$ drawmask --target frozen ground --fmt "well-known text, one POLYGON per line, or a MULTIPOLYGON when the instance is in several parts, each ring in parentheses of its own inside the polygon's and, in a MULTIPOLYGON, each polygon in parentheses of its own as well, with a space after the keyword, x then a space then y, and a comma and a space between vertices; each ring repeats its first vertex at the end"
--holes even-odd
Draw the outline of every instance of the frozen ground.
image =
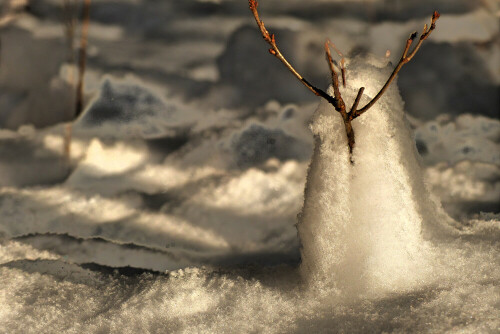
MULTIPOLYGON (((411 333, 495 333, 500 331, 500 133, 498 88, 500 83, 499 8, 497 1, 444 0, 434 1, 292 1, 262 0, 260 9, 268 27, 274 27, 284 51, 308 79, 326 87, 328 76, 321 45, 328 36, 349 56, 369 52, 380 58, 390 49, 390 61, 396 61, 407 34, 424 23, 435 8, 443 14, 436 31, 399 75, 398 84, 422 164, 422 178, 415 180, 415 170, 408 175, 411 185, 424 181, 444 209, 443 230, 435 233, 435 221, 425 220, 420 227, 411 216, 395 233, 389 224, 398 224, 397 204, 421 205, 430 199, 409 195, 400 189, 397 177, 401 158, 382 150, 386 142, 413 150, 413 142, 397 139, 405 133, 399 120, 390 126, 374 113, 358 126, 367 136, 356 172, 365 177, 346 182, 359 193, 346 192, 339 186, 335 194, 349 194, 351 202, 364 204, 348 220, 368 228, 361 237, 372 249, 351 237, 327 239, 337 231, 317 229, 331 249, 374 250, 368 266, 359 266, 359 257, 325 271, 334 284, 309 287, 299 269, 301 253, 295 223, 303 205, 307 170, 314 144, 308 124, 319 102, 268 55, 244 1, 128 1, 93 0, 89 45, 89 66, 86 77, 86 112, 74 124, 70 158, 64 156, 64 135, 72 113, 71 69, 60 16, 60 0, 32 1, 30 10, 0 29, 0 333, 256 333, 411 333), (371 184, 389 185, 375 203, 366 199, 371 184), (344 282, 336 278, 354 275, 364 281, 373 278, 377 285, 344 282), (386 251, 393 237, 412 245, 386 251), (376 215, 379 226, 366 223, 376 215), (385 125, 396 139, 384 135, 385 125)), ((402 112, 396 89, 391 92, 396 102, 386 102, 402 112)), ((319 261, 336 257, 327 251, 315 257, 319 261)), ((352 62, 351 82, 357 84, 355 66, 352 62)), ((342 209, 331 214, 342 218, 342 209)), ((335 219, 339 227, 347 220, 335 219)), ((371 90, 378 81, 372 76, 371 90)))

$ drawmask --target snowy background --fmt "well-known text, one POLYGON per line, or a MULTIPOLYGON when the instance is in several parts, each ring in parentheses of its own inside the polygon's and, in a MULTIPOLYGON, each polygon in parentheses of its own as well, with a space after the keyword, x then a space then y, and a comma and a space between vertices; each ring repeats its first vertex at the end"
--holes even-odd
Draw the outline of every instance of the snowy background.
MULTIPOLYGON (((62 0, 32 0, 28 9, 9 10, 8 1, 0 1, 2 16, 16 15, 12 20, 0 19, 0 333, 197 333, 231 333, 235 332, 304 333, 431 332, 494 333, 500 331, 500 131, 499 112, 500 58, 500 6, 497 0, 331 0, 297 1, 261 0, 259 11, 269 30, 273 31, 284 54, 307 79, 325 90, 330 82, 322 42, 329 37, 349 59, 370 53, 383 61, 397 62, 408 34, 422 28, 436 8, 442 15, 434 32, 411 62, 403 67, 397 83, 420 157, 426 184, 451 218, 453 231, 446 238, 426 236, 425 242, 434 255, 419 274, 390 291, 373 291, 368 295, 306 289, 299 274, 300 252, 295 223, 303 204, 306 173, 314 145, 308 123, 320 102, 268 53, 245 0, 164 0, 92 0, 84 115, 74 121, 74 71, 64 29, 62 0), (64 137, 71 121, 73 135, 70 158, 64 155, 64 137)), ((384 244, 384 236, 374 236, 375 243, 384 244)))

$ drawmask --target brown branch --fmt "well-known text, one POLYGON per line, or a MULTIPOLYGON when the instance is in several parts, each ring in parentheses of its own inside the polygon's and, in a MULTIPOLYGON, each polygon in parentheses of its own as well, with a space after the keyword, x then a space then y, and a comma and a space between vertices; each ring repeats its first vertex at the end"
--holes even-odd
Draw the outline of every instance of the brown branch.
POLYGON ((62 3, 63 11, 62 11, 64 27, 64 33, 65 33, 68 50, 68 62, 73 65, 74 59, 74 34, 76 23, 76 18, 74 14, 75 12, 75 7, 76 7, 74 2, 70 0, 63 0, 62 3))
POLYGON ((344 89, 346 86, 346 77, 345 62, 345 58, 343 54, 335 45, 330 39, 327 39, 327 43, 333 47, 333 48, 340 57, 341 57, 340 62, 340 67, 343 85, 344 89))
POLYGON ((334 97, 332 97, 322 90, 314 86, 298 73, 295 69, 286 59, 282 54, 277 45, 274 34, 270 34, 266 28, 263 21, 260 18, 257 10, 258 4, 257 0, 249 0, 249 6, 251 10, 262 35, 264 39, 271 47, 268 51, 277 58, 291 71, 293 75, 303 83, 308 89, 316 95, 321 97, 325 99, 337 108, 338 102, 334 97))
POLYGON ((414 56, 419 49, 423 41, 427 39, 435 28, 435 24, 438 19, 439 19, 440 15, 437 11, 434 11, 431 21, 431 24, 429 28, 428 28, 427 24, 425 24, 422 35, 421 36, 418 43, 417 44, 411 54, 407 57, 406 62, 410 61, 414 56))
POLYGON ((351 120, 353 119, 355 114, 356 114, 357 108, 361 99, 362 96, 365 89, 365 87, 361 87, 359 90, 354 103, 349 114, 351 120))
POLYGON ((335 99, 339 101, 339 107, 340 107, 338 111, 342 113, 345 113, 345 105, 341 96, 341 94, 339 88, 339 82, 337 73, 335 70, 334 62, 332 57, 331 54, 329 46, 329 41, 327 40, 324 45, 326 57, 330 69, 332 80, 332 84, 334 92, 334 95, 335 99))
POLYGON ((362 108, 358 110, 352 115, 353 119, 359 116, 365 112, 376 103, 385 92, 392 82, 404 64, 408 63, 414 56, 419 49, 423 41, 427 39, 435 28, 435 23, 440 16, 440 15, 436 10, 433 14, 430 27, 428 28, 427 23, 424 27, 424 31, 419 40, 419 41, 411 53, 408 55, 411 45, 417 36, 416 32, 412 33, 408 39, 399 62, 398 63, 390 76, 384 85, 374 98, 366 105, 362 108))
POLYGON ((76 105, 75 118, 77 118, 81 113, 83 109, 83 95, 84 77, 86 66, 86 58, 88 39, 88 32, 90 17, 90 8, 91 0, 85 0, 83 8, 82 25, 82 30, 80 43, 79 58, 79 73, 78 82, 76 92, 76 105))
POLYGON ((340 61, 341 65, 341 72, 343 84, 344 89, 346 86, 346 75, 345 62, 343 57, 340 61))
POLYGON ((249 6, 253 14, 257 24, 264 39, 271 47, 268 51, 280 60, 292 73, 297 78, 311 91, 316 95, 325 98, 340 113, 343 119, 347 137, 349 152, 352 154, 355 143, 354 131, 352 125, 352 120, 358 117, 365 112, 378 101, 385 92, 396 76, 403 65, 410 61, 419 49, 423 41, 428 38, 431 33, 435 28, 435 23, 439 17, 439 13, 436 10, 433 15, 430 27, 425 24, 423 32, 417 44, 411 53, 408 55, 411 45, 418 35, 414 32, 408 39, 399 62, 386 82, 374 98, 362 108, 358 110, 358 106, 363 95, 365 87, 361 87, 358 92, 352 107, 349 113, 346 112, 345 104, 340 93, 338 77, 330 50, 329 44, 335 49, 341 58, 341 66, 342 78, 344 87, 346 86, 344 57, 331 41, 327 40, 325 43, 326 58, 331 72, 334 97, 330 96, 322 90, 314 86, 301 76, 285 58, 280 51, 276 43, 275 35, 268 32, 260 18, 257 10, 258 4, 257 0, 249 0, 249 6))
MULTIPOLYGON (((75 70, 75 56, 74 39, 76 23, 76 5, 75 0, 62 0, 62 18, 67 45, 67 58, 68 66, 67 79, 72 91, 70 92, 75 93, 75 78, 74 74, 75 70)), ((63 136, 63 155, 64 159, 63 162, 65 165, 69 165, 71 160, 72 122, 66 124, 63 136)), ((70 103, 73 108, 73 115, 76 115, 80 112, 76 111, 78 107, 76 103, 75 95, 72 94, 70 103)))

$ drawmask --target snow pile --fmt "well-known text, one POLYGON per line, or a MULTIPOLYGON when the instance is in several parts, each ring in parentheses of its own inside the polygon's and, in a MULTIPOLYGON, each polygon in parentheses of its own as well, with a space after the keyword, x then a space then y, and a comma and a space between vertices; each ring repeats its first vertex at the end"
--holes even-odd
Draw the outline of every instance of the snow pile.
MULTIPOLYGON (((393 85, 379 102, 360 118, 353 122, 356 139, 351 165, 342 117, 328 104, 323 101, 313 119, 311 128, 315 136, 316 145, 309 170, 305 194, 305 201, 298 226, 302 247, 302 273, 309 282, 331 285, 349 293, 376 292, 380 290, 400 291, 423 279, 428 254, 422 233, 444 228, 446 215, 431 198, 423 182, 423 175, 414 142, 404 116, 403 103, 398 93, 397 86, 393 85)), ((362 59, 356 59, 348 68, 348 86, 341 91, 347 105, 351 105, 360 86, 367 87, 361 105, 366 104, 378 91, 382 82, 390 75, 390 68, 376 63, 364 65, 362 59)))

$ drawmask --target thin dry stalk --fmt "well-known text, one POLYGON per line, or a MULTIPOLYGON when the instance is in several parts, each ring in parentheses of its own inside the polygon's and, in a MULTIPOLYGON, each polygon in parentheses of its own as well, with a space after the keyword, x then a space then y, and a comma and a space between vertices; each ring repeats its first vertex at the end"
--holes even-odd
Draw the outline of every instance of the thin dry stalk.
POLYGON ((249 6, 253 14, 257 24, 265 41, 272 47, 269 50, 269 52, 281 61, 292 73, 296 78, 300 81, 312 92, 316 95, 322 97, 335 106, 337 104, 337 100, 326 93, 322 90, 314 86, 299 74, 295 69, 285 58, 282 54, 278 47, 276 43, 274 34, 270 34, 265 27, 264 23, 260 20, 259 15, 257 9, 259 3, 255 0, 249 0, 249 6))
POLYGON ((330 39, 326 39, 328 40, 325 43, 325 47, 329 49, 328 45, 329 46, 333 47, 333 48, 340 57, 340 67, 342 79, 343 86, 345 89, 346 85, 346 75, 345 62, 345 58, 343 54, 335 45, 330 39))
MULTIPOLYGON (((85 0, 83 5, 82 26, 78 63, 78 79, 75 94, 75 101, 74 120, 83 112, 84 78, 86 66, 86 62, 88 38, 88 33, 90 18, 90 10, 91 0, 85 0)), ((75 14, 77 8, 75 1, 69 0, 63 0, 63 8, 66 36, 68 44, 68 60, 70 68, 68 75, 68 82, 74 87, 73 70, 73 65, 75 61, 74 52, 74 39, 76 23, 77 20, 75 14)), ((63 146, 63 153, 66 163, 70 164, 71 154, 72 128, 72 123, 68 123, 65 127, 63 146)))
MULTIPOLYGON (((75 77, 74 75, 75 69, 74 65, 75 61, 75 56, 74 39, 76 23, 76 5, 75 0, 62 0, 62 18, 67 45, 67 59, 68 67, 67 80, 71 88, 71 93, 75 86, 75 77)), ((64 163, 69 164, 71 155, 72 125, 69 123, 65 125, 63 137, 63 151, 64 163)), ((72 94, 71 101, 72 116, 76 113, 75 107, 75 102, 73 101, 74 95, 72 94)))
POLYGON ((83 109, 83 97, 84 77, 86 66, 87 47, 88 41, 88 33, 90 17, 90 10, 91 0, 85 0, 83 5, 82 28, 80 43, 79 56, 79 64, 78 81, 76 91, 76 105, 75 118, 77 118, 81 113, 83 109))
POLYGON ((378 101, 378 99, 382 96, 394 79, 404 64, 408 63, 415 55, 419 49, 423 41, 427 39, 435 28, 435 24, 440 15, 436 10, 432 16, 430 28, 425 24, 422 34, 419 39, 418 43, 410 54, 408 56, 408 53, 413 42, 417 36, 417 32, 412 33, 408 39, 399 62, 386 82, 379 92, 369 103, 359 110, 354 110, 353 117, 354 118, 358 117, 365 112, 378 101))
POLYGON ((263 22, 260 18, 257 9, 259 3, 255 0, 249 0, 249 7, 253 14, 264 40, 271 46, 270 53, 278 58, 292 73, 299 80, 311 91, 316 95, 321 97, 328 101, 341 115, 344 122, 348 143, 351 155, 355 144, 354 132, 352 126, 352 120, 358 117, 365 112, 376 103, 385 92, 396 76, 404 64, 408 63, 415 55, 419 49, 423 41, 427 39, 435 28, 435 24, 440 15, 436 10, 433 14, 430 26, 425 25, 421 36, 415 48, 410 52, 411 45, 417 36, 416 32, 411 35, 406 43, 401 59, 384 85, 373 99, 363 107, 358 110, 358 106, 363 95, 365 87, 361 87, 349 112, 347 112, 339 87, 339 81, 329 46, 332 46, 341 58, 341 67, 342 77, 344 88, 346 83, 345 64, 343 55, 330 40, 325 41, 325 51, 331 74, 334 93, 333 97, 313 85, 300 75, 297 71, 285 58, 280 51, 276 43, 275 35, 268 32, 263 22))
POLYGON ((62 13, 63 17, 62 17, 64 25, 64 31, 66 39, 68 56, 67 60, 69 64, 73 64, 75 60, 75 56, 74 52, 75 50, 74 45, 74 41, 76 22, 76 5, 74 0, 62 0, 62 13))
MULTIPOLYGON (((336 72, 334 63, 329 46, 329 41, 327 40, 324 45, 325 49, 326 58, 330 69, 335 98, 339 100, 343 105, 343 103, 339 88, 339 82, 337 72, 336 72)), ((344 108, 340 108, 345 110, 345 105, 344 108)))

